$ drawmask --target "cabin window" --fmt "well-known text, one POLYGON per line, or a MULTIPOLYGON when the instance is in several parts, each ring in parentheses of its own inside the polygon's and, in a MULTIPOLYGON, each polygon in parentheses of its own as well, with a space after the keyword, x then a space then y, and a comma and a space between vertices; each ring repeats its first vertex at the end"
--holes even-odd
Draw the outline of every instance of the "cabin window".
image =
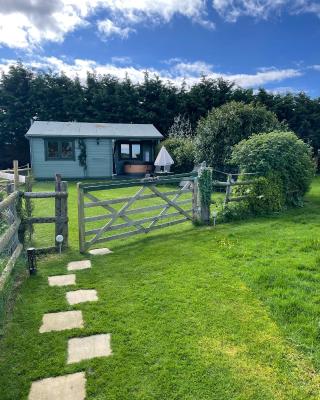
POLYGON ((46 144, 46 160, 75 160, 74 140, 60 139, 51 139, 46 141, 45 146, 46 144))
POLYGON ((141 159, 141 144, 139 143, 121 143, 120 146, 120 158, 123 159, 141 159))
POLYGON ((122 143, 121 145, 120 154, 121 152, 120 157, 123 159, 128 159, 132 158, 130 156, 130 145, 128 144, 122 143))
POLYGON ((140 144, 132 144, 132 151, 131 153, 132 159, 140 159, 141 157, 141 148, 140 144))

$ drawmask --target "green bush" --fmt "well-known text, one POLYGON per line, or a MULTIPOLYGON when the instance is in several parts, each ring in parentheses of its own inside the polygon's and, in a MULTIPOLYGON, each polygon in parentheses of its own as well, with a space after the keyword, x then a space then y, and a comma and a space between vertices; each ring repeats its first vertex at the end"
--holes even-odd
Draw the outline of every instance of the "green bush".
MULTIPOLYGON (((267 214, 271 212, 280 212, 285 206, 285 197, 283 189, 282 181, 277 173, 270 174, 264 178, 263 176, 252 179, 252 185, 246 186, 238 186, 235 191, 235 196, 246 196, 248 197, 244 200, 248 213, 252 215, 256 215, 267 214)), ((249 180, 244 175, 239 179, 249 180)))
POLYGON ((195 140, 196 148, 196 162, 206 161, 208 165, 217 168, 228 165, 233 146, 243 139, 250 137, 253 133, 268 132, 279 129, 285 128, 278 120, 275 114, 267 110, 264 106, 248 104, 233 101, 211 111, 206 118, 201 119, 197 127, 195 140))
POLYGON ((303 197, 308 190, 310 186, 315 169, 311 154, 311 148, 301 140, 292 132, 274 132, 254 135, 248 139, 242 141, 233 147, 231 162, 239 167, 241 172, 255 172, 261 177, 265 177, 265 180, 259 179, 255 187, 256 194, 264 196, 257 206, 264 209, 275 210, 282 208, 280 204, 297 206, 302 204, 303 197))
POLYGON ((181 137, 171 137, 160 143, 158 147, 158 151, 164 145, 172 157, 174 161, 174 165, 172 167, 172 171, 176 173, 180 173, 189 172, 193 170, 194 165, 195 153, 195 149, 194 142, 191 138, 181 137))
MULTIPOLYGON (((251 178, 253 184, 246 186, 236 186, 233 191, 233 196, 237 197, 240 196, 247 196, 243 201, 228 203, 219 213, 219 221, 223 222, 246 219, 248 216, 267 215, 273 212, 280 212, 285 206, 285 199, 281 180, 277 174, 271 174, 266 177, 251 178)), ((240 175, 239 180, 248 180, 248 178, 240 175)))

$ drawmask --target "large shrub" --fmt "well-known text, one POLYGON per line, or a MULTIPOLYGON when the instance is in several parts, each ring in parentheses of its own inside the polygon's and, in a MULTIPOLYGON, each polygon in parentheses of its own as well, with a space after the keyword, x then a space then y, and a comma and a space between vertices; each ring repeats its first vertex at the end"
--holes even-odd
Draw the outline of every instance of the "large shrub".
POLYGON ((311 155, 311 148, 301 140, 292 132, 276 132, 257 134, 235 145, 232 152, 231 162, 235 164, 239 167, 241 172, 254 172, 258 173, 260 177, 266 177, 256 188, 263 200, 272 209, 272 199, 274 196, 274 203, 282 203, 288 205, 300 205, 304 195, 309 189, 314 172, 314 164, 311 155), (275 189, 275 185, 282 190, 282 193, 275 189), (277 195, 271 191, 275 190, 277 195))
POLYGON ((160 143, 157 150, 160 150, 161 146, 164 145, 172 157, 174 161, 174 165, 172 167, 172 171, 176 173, 181 173, 193 171, 192 170, 194 166, 195 152, 194 142, 191 138, 183 137, 171 137, 160 143))
POLYGON ((213 110, 209 112, 206 118, 201 119, 197 127, 196 134, 196 158, 198 162, 206 161, 208 165, 215 167, 220 167, 228 164, 233 146, 243 139, 250 137, 253 133, 268 132, 284 128, 279 122, 275 114, 269 111, 263 106, 259 105, 247 104, 233 101, 213 110))

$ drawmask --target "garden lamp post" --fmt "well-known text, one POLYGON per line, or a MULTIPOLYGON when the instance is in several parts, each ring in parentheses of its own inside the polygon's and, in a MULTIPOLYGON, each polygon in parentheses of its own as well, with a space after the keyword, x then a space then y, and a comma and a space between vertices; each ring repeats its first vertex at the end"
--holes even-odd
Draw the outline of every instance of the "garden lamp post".
POLYGON ((212 213, 213 221, 213 226, 215 227, 216 226, 216 222, 217 216, 218 215, 217 211, 213 211, 212 213))
POLYGON ((59 254, 61 254, 62 246, 63 241, 64 239, 63 235, 60 235, 60 234, 56 236, 56 242, 58 243, 59 247, 59 254))
POLYGON ((27 251, 27 255, 29 274, 31 275, 35 275, 37 271, 37 265, 36 252, 35 248, 28 248, 27 251))

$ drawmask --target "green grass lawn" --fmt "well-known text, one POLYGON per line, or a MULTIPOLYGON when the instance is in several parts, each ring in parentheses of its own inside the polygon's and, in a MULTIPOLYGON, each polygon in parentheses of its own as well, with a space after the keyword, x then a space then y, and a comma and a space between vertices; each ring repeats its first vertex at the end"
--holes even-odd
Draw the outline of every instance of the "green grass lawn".
MULTIPOLYGON (((48 288, 47 276, 66 273, 67 261, 85 258, 78 253, 77 240, 75 185, 70 183, 70 250, 61 256, 51 256, 40 261, 38 275, 25 281, 19 293, 14 310, 0 343, 0 374, 1 400, 22 400, 27 398, 31 382, 38 379, 85 370, 87 378, 87 400, 155 400, 236 400, 320 399, 320 393, 320 217, 320 179, 316 178, 304 208, 294 209, 275 216, 209 227, 195 227, 187 223, 152 233, 110 243, 113 254, 100 257, 91 257, 93 269, 77 272, 77 288, 98 289, 99 302, 68 306, 65 299, 66 288, 48 288), (73 365, 66 365, 68 338, 98 333, 111 333, 113 356, 106 358, 99 358, 73 365), (75 309, 83 310, 85 329, 38 334, 43 313, 75 309)), ((44 201, 40 211, 50 216, 48 203, 44 201)), ((50 184, 42 182, 37 188, 46 189, 50 184)), ((48 227, 42 227, 44 237, 49 233, 48 227)), ((42 233, 38 231, 36 240, 40 241, 42 233)))

